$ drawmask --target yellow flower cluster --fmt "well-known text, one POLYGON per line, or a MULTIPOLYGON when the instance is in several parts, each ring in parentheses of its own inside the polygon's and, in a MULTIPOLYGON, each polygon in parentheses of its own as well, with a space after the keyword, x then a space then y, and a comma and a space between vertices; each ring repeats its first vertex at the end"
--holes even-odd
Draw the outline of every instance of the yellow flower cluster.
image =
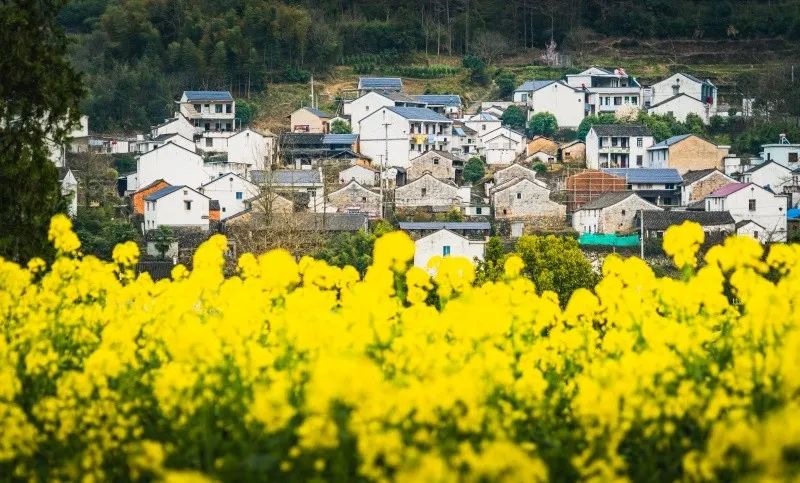
MULTIPOLYGON (((240 257, 237 276, 223 277, 225 238, 216 235, 198 250, 191 270, 177 266, 170 281, 130 274, 139 252, 131 243, 116 247, 112 264, 75 253, 80 248, 66 218, 54 218, 50 236, 60 255, 49 268, 39 259, 23 267, 0 259, 0 480, 118 481, 366 480, 388 482, 595 480, 792 480, 798 478, 800 367, 800 246, 773 245, 767 254, 755 241, 736 237, 709 251, 698 269, 680 280, 657 277, 641 259, 609 257, 595 290, 578 289, 563 309, 553 292, 538 293, 530 281, 520 277, 523 262, 514 256, 505 263, 503 281, 474 287, 471 264, 455 258, 437 259, 436 275, 409 266, 414 244, 402 233, 389 233, 376 242, 374 262, 361 280, 355 269, 333 267, 307 257, 297 261, 285 250, 240 257)), ((700 227, 688 225, 667 231, 668 250, 679 265, 693 265, 700 227)))

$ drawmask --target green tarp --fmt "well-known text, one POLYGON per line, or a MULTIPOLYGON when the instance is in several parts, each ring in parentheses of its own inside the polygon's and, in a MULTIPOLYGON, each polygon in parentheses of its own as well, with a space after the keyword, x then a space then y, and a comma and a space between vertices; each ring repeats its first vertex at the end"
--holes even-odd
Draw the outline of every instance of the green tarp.
POLYGON ((580 245, 596 245, 620 247, 632 247, 637 246, 641 243, 638 235, 631 235, 623 236, 611 234, 583 233, 578 240, 580 245))

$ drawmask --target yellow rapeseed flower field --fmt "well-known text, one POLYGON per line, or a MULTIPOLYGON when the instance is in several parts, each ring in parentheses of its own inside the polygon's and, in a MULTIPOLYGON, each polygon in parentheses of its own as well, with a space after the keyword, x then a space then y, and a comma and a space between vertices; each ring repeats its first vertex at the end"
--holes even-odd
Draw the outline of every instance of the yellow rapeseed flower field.
POLYGON ((753 239, 731 238, 698 261, 695 252, 703 237, 699 226, 689 224, 667 231, 664 248, 684 270, 684 279, 657 278, 643 260, 609 257, 594 291, 579 289, 562 309, 554 293, 538 293, 529 279, 521 278, 522 260, 508 259, 503 281, 475 287, 472 264, 459 258, 439 259, 435 277, 409 265, 415 247, 404 233, 389 233, 376 242, 373 264, 362 279, 352 267, 342 269, 280 251, 240 257, 237 276, 223 277, 225 238, 215 235, 196 252, 192 271, 177 266, 171 280, 155 282, 131 272, 139 251, 132 242, 115 248, 113 264, 79 254, 80 244, 65 216, 53 219, 50 236, 59 254, 52 266, 36 259, 24 267, 0 259, 0 480, 57 481, 464 481, 708 481, 722 479, 797 480, 800 460, 800 246, 772 245, 767 254, 753 239))

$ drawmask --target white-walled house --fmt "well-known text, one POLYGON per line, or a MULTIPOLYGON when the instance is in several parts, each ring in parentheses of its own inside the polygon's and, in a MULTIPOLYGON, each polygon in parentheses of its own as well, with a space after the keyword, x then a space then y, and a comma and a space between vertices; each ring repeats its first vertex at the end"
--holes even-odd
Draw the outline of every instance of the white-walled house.
POLYGON ((502 123, 500 119, 492 114, 483 113, 479 113, 472 116, 464 118, 462 121, 464 125, 477 132, 479 137, 491 132, 501 127, 502 123))
POLYGON ((760 158, 765 161, 774 161, 791 169, 796 169, 800 167, 800 144, 796 144, 790 143, 786 136, 782 134, 778 143, 772 144, 765 144, 761 146, 762 151, 760 154, 760 158))
POLYGON ((200 186, 199 191, 213 200, 218 200, 220 207, 220 219, 223 220, 240 212, 246 209, 245 201, 257 196, 260 191, 258 186, 253 183, 234 173, 226 173, 200 186))
POLYGON ((785 187, 794 185, 794 179, 795 175, 791 169, 775 161, 767 161, 752 166, 741 174, 741 181, 745 183, 753 183, 761 187, 770 189, 775 193, 782 194, 785 187))
POLYGON ((78 182, 74 174, 70 168, 63 167, 59 169, 59 178, 61 189, 61 194, 67 202, 67 214, 72 218, 76 217, 78 205, 77 201, 78 187, 78 182))
POLYGON ((507 127, 499 127, 493 131, 481 135, 481 140, 484 146, 484 152, 487 164, 491 165, 506 164, 512 164, 516 158, 525 151, 527 146, 524 135, 507 127))
POLYGON ((433 150, 449 151, 452 134, 452 120, 429 109, 417 107, 394 107, 390 106, 381 108, 360 121, 360 141, 361 153, 379 164, 384 164, 388 167, 407 167, 410 160, 425 152, 433 150))
POLYGON ((585 93, 585 109, 587 115, 603 113, 613 113, 623 106, 632 106, 638 108, 642 107, 642 89, 635 77, 628 75, 622 68, 610 69, 605 69, 597 67, 591 67, 578 74, 572 74, 566 75, 566 84, 585 93))
POLYGON ((752 221, 763 227, 765 231, 759 232, 757 238, 763 242, 785 242, 787 238, 787 197, 783 195, 777 195, 752 183, 731 183, 711 193, 706 199, 706 211, 729 211, 737 223, 747 220, 752 221))
POLYGON ((160 178, 172 185, 185 185, 197 187, 208 181, 210 177, 204 168, 203 158, 195 153, 174 143, 169 143, 138 157, 137 166, 136 186, 130 186, 126 189, 135 191, 141 186, 145 186, 160 178))
POLYGON ((202 134, 208 131, 233 131, 235 127, 235 103, 230 91, 184 91, 178 103, 179 107, 179 113, 187 119, 195 128, 195 134, 202 134))
POLYGON ((414 96, 414 99, 424 104, 428 108, 446 116, 452 119, 458 119, 462 117, 463 113, 463 104, 460 96, 451 94, 425 94, 414 96))
POLYGON ((194 125, 180 112, 176 112, 174 117, 166 120, 162 123, 154 126, 151 129, 151 137, 154 139, 166 134, 179 134, 185 138, 193 141, 194 136, 197 132, 194 125))
POLYGON ((451 153, 460 157, 467 159, 474 156, 478 156, 483 150, 483 145, 476 131, 468 127, 461 122, 456 122, 452 129, 453 134, 451 142, 451 153))
POLYGON ((425 102, 415 99, 400 92, 390 91, 369 91, 357 98, 343 104, 343 113, 350 117, 350 122, 352 133, 360 133, 360 122, 366 117, 383 107, 426 107, 425 102))
POLYGON ((209 230, 209 198, 198 191, 188 186, 181 185, 166 187, 145 197, 144 226, 144 231, 151 231, 161 226, 180 227, 193 227, 203 230, 209 230))
POLYGON ((652 93, 651 108, 670 99, 683 95, 687 96, 698 101, 702 104, 705 115, 700 116, 707 120, 711 116, 715 115, 717 110, 717 88, 709 79, 703 80, 692 75, 684 73, 676 73, 663 80, 654 84, 650 88, 652 93))
POLYGON ((442 229, 414 241, 415 245, 414 266, 425 269, 429 269, 428 265, 432 258, 437 256, 442 257, 457 256, 466 258, 474 263, 474 259, 483 260, 484 254, 485 240, 471 240, 446 229, 442 229))
POLYGON ((379 172, 371 168, 366 167, 359 164, 355 164, 340 171, 338 176, 340 184, 346 184, 351 181, 355 181, 365 186, 369 187, 376 186, 378 178, 379 172))
POLYGON ((228 162, 238 164, 243 164, 248 165, 250 169, 261 170, 265 169, 270 166, 274 158, 276 142, 276 136, 272 133, 253 129, 248 127, 240 131, 228 138, 228 162))
POLYGON ((672 116, 678 121, 685 122, 689 114, 695 114, 700 117, 704 124, 708 124, 712 115, 710 105, 687 94, 678 94, 678 95, 668 98, 660 102, 651 104, 647 109, 648 114, 667 115, 672 116))
POLYGON ((654 144, 654 139, 647 126, 639 125, 607 124, 602 125, 598 124, 591 127, 586 137, 586 162, 589 169, 609 168, 614 167, 622 168, 643 166, 647 157, 647 149, 654 144))
POLYGON ((548 112, 555 116, 559 127, 576 128, 586 115, 586 99, 587 95, 583 90, 575 88, 562 81, 548 80, 535 80, 525 82, 514 91, 514 101, 526 105, 529 109, 529 117, 537 113, 548 112))

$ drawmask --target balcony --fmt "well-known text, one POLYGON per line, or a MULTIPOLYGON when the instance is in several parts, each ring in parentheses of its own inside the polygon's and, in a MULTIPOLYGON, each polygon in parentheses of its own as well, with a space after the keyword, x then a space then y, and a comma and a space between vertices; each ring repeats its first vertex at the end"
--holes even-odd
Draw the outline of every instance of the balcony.
POLYGON ((435 144, 445 144, 450 142, 452 135, 448 134, 426 134, 409 134, 409 139, 411 143, 416 144, 426 144, 430 145, 435 144))
POLYGON ((598 152, 602 154, 630 154, 630 147, 626 146, 625 147, 621 146, 604 146, 599 148, 598 152))

